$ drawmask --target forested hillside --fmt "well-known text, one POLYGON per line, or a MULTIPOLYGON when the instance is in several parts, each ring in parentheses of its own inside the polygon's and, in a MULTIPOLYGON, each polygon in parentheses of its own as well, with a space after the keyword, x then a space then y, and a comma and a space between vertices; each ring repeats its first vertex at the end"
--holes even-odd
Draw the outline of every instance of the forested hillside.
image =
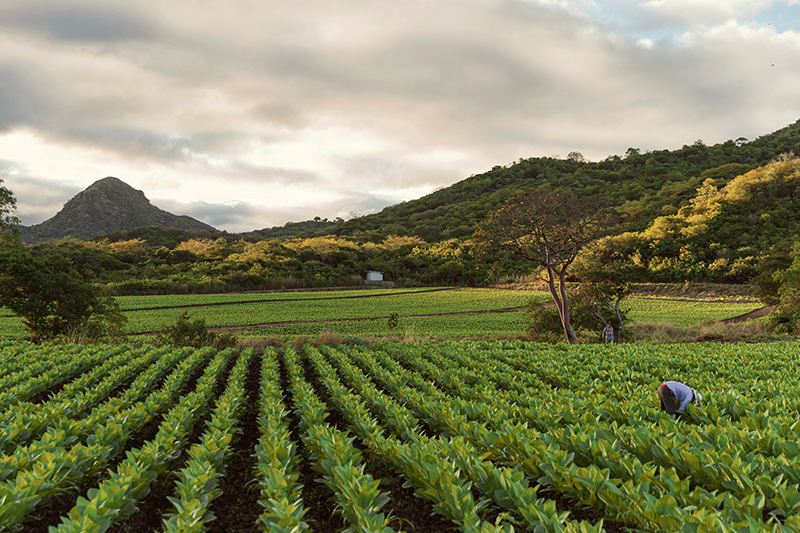
POLYGON ((584 162, 580 154, 572 153, 568 159, 542 158, 528 158, 506 166, 497 166, 487 172, 471 177, 419 199, 388 207, 379 213, 350 220, 335 228, 338 235, 354 235, 367 232, 376 240, 391 234, 416 235, 430 242, 470 236, 474 229, 474 223, 483 219, 508 199, 533 190, 563 189, 574 193, 600 197, 618 213, 629 229, 643 230, 658 216, 674 213, 694 197, 698 188, 710 177, 718 188, 742 173, 766 164, 782 154, 791 153, 800 154, 800 121, 772 133, 751 141, 741 138, 710 146, 699 140, 678 150, 661 150, 643 153, 639 149, 629 148, 624 156, 611 156, 600 162, 584 162))

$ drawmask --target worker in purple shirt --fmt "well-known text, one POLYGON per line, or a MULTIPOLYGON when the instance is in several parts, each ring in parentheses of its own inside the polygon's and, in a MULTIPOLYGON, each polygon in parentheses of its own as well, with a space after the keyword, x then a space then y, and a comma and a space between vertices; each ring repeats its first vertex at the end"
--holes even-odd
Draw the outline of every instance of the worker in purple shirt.
POLYGON ((687 406, 691 402, 698 404, 702 400, 702 396, 698 393, 683 383, 675 381, 666 381, 659 386, 658 391, 661 410, 665 411, 669 414, 675 416, 684 412, 687 406))

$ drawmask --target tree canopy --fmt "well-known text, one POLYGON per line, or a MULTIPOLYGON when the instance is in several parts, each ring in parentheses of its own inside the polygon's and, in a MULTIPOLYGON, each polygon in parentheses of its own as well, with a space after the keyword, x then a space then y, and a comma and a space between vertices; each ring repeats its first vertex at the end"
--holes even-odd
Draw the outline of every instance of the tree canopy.
POLYGON ((549 290, 558 310, 567 340, 571 344, 576 344, 577 338, 570 324, 569 303, 566 285, 567 271, 584 247, 608 231, 614 219, 597 199, 589 198, 561 192, 537 192, 510 200, 478 227, 475 239, 491 248, 503 249, 538 265, 544 270, 549 290))
POLYGON ((5 306, 21 317, 33 340, 37 341, 52 338, 72 332, 89 338, 104 337, 119 331, 124 320, 114 299, 100 296, 96 287, 80 279, 68 258, 53 252, 35 255, 22 244, 6 241, 0 242, 0 305, 5 306))

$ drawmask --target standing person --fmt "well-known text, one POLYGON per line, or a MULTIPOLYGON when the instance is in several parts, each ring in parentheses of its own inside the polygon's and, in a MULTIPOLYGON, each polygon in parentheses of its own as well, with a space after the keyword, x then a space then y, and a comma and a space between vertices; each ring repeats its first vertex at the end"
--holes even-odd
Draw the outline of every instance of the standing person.
POLYGON ((603 330, 603 338, 605 344, 610 344, 614 342, 614 329, 610 324, 606 324, 605 328, 603 330))
POLYGON ((703 400, 701 395, 683 383, 675 381, 666 381, 660 385, 657 392, 659 397, 661 410, 665 411, 669 414, 675 416, 684 412, 688 404, 691 402, 698 404, 703 400))

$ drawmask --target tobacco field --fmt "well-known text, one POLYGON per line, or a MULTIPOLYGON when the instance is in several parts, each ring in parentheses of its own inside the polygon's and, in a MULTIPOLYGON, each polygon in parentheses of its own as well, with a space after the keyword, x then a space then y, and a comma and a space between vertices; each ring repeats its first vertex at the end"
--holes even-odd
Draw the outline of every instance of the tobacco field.
MULTIPOLYGON (((298 336, 315 336, 328 332, 347 337, 384 337, 491 338, 521 334, 527 325, 526 308, 531 298, 551 303, 551 297, 546 292, 479 288, 417 288, 408 289, 348 290, 301 292, 270 292, 237 294, 124 296, 116 298, 127 320, 124 332, 133 337, 157 333, 164 327, 174 324, 180 314, 185 311, 193 319, 202 319, 208 327, 234 330, 249 337, 291 339, 298 336), (387 316, 398 313, 400 326, 393 330, 387 327, 387 316)), ((632 320, 639 322, 656 322, 682 327, 743 315, 761 306, 756 302, 676 301, 630 298, 624 302, 632 320)), ((0 340, 23 340, 26 336, 22 320, 6 309, 0 307, 0 340)))
POLYGON ((0 531, 51 532, 227 531, 248 532, 562 532, 626 531, 707 532, 800 531, 800 393, 797 343, 574 346, 504 341, 482 342, 454 341, 437 343, 383 343, 332 346, 288 345, 263 352, 203 349, 8 343, 0 349, 0 531), (656 387, 668 379, 683 381, 702 393, 704 399, 677 420, 658 410, 656 387))

